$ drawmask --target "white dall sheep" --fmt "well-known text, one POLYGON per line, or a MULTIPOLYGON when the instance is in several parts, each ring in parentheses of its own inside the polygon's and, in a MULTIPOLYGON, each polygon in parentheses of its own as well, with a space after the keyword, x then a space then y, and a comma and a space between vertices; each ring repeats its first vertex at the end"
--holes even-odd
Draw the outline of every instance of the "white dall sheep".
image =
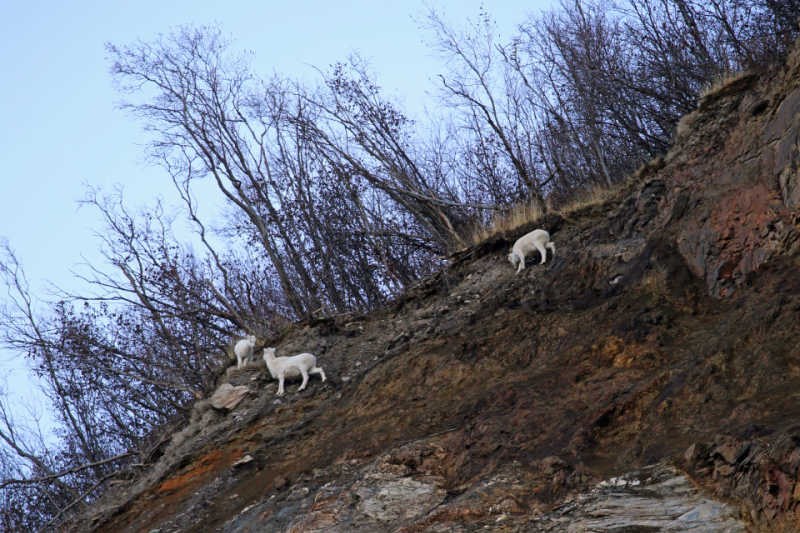
POLYGON ((247 337, 236 342, 234 346, 234 351, 237 361, 237 369, 241 368, 246 365, 246 363, 254 360, 254 348, 256 343, 256 339, 255 335, 248 335, 247 337))
POLYGON ((513 246, 511 251, 508 256, 508 260, 516 267, 518 264, 517 274, 525 268, 525 256, 531 253, 537 249, 541 255, 541 264, 545 263, 546 257, 546 248, 550 248, 555 255, 555 248, 554 244, 550 239, 549 233, 545 230, 541 229, 536 229, 518 239, 513 246))
POLYGON ((287 377, 293 377, 302 376, 302 383, 297 392, 305 389, 309 379, 309 374, 319 374, 323 382, 327 380, 324 372, 321 368, 316 366, 316 357, 310 353, 303 353, 288 357, 275 357, 275 348, 265 348, 263 354, 263 358, 270 374, 274 379, 278 379, 279 383, 277 395, 281 397, 284 393, 284 379, 287 377))

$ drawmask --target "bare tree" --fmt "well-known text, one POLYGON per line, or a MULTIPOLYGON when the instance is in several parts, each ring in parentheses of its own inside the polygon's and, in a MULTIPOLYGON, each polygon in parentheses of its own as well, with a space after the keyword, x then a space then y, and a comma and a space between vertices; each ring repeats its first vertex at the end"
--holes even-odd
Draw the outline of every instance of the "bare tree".
POLYGON ((499 49, 494 33, 494 24, 488 12, 481 11, 478 22, 472 25, 467 33, 459 33, 447 25, 434 9, 427 16, 427 26, 434 38, 433 43, 441 53, 448 68, 446 74, 440 75, 444 101, 454 107, 460 114, 460 127, 470 140, 466 144, 477 167, 491 174, 505 173, 500 169, 505 166, 513 171, 512 176, 525 195, 544 208, 544 194, 552 176, 542 173, 536 162, 535 142, 532 138, 540 113, 530 96, 529 91, 498 53, 499 49))
MULTIPOLYGON (((412 129, 413 124, 404 114, 382 96, 379 88, 371 79, 362 60, 354 56, 349 63, 338 63, 325 77, 325 89, 307 100, 319 111, 322 121, 304 123, 304 130, 330 166, 338 168, 339 174, 353 180, 362 180, 372 189, 371 194, 391 201, 397 212, 407 214, 421 230, 420 236, 431 241, 442 250, 464 243, 465 212, 470 207, 458 197, 450 183, 424 165, 425 157, 412 129)), ((362 220, 367 220, 362 211, 362 220)))
MULTIPOLYGON (((260 84, 248 71, 243 59, 231 57, 217 29, 184 29, 153 44, 138 43, 130 48, 107 47, 114 60, 112 72, 131 99, 141 96, 145 99, 123 106, 143 118, 154 137, 151 154, 166 167, 201 234, 206 231, 193 206, 191 185, 195 180, 211 178, 231 208, 228 235, 244 234, 247 244, 260 246, 294 316, 303 316, 323 306, 340 310, 369 307, 385 299, 386 292, 366 264, 357 267, 361 276, 345 295, 342 290, 352 279, 345 243, 334 240, 357 235, 369 239, 384 232, 373 218, 368 215, 368 204, 378 202, 387 208, 391 199, 393 215, 408 216, 424 230, 421 239, 435 242, 440 249, 459 239, 458 200, 441 196, 443 191, 432 187, 419 167, 406 136, 406 118, 379 98, 377 89, 360 70, 350 79, 340 67, 326 82, 326 99, 312 98, 299 86, 276 78, 260 84), (348 209, 347 217, 360 223, 345 232, 331 233, 327 209, 348 209), (340 193, 341 207, 330 203, 330 194, 340 193), (335 261, 309 261, 309 257, 335 257, 335 261)), ((381 271, 402 284, 409 278, 385 256, 389 247, 369 246, 370 251, 378 252, 381 271)))
POLYGON ((144 119, 155 138, 151 144, 152 155, 166 166, 176 182, 185 184, 197 179, 212 178, 221 193, 249 222, 278 277, 282 289, 293 311, 301 316, 317 304, 315 291, 306 268, 292 251, 294 245, 271 194, 270 178, 272 170, 261 141, 268 133, 268 125, 254 121, 250 113, 249 87, 253 81, 242 58, 226 57, 227 44, 218 30, 209 28, 192 29, 182 28, 175 34, 160 39, 153 44, 141 43, 123 49, 109 44, 107 48, 113 59, 112 71, 122 90, 132 96, 140 94, 143 88, 155 92, 155 97, 136 103, 129 102, 123 106, 144 119), (293 281, 287 261, 291 261, 298 284, 293 281), (281 247, 289 248, 290 254, 281 255, 281 247))
POLYGON ((668 150, 677 120, 696 106, 697 93, 719 75, 745 68, 761 68, 783 55, 798 34, 796 0, 787 3, 764 0, 716 0, 710 3, 688 0, 645 0, 616 4, 603 0, 564 0, 559 8, 527 19, 507 43, 498 42, 490 16, 484 11, 465 33, 450 28, 434 10, 429 13, 427 26, 448 66, 441 80, 443 102, 456 111, 462 168, 476 168, 493 181, 495 190, 513 191, 512 182, 525 183, 526 195, 540 203, 545 194, 557 201, 566 199, 577 190, 590 184, 612 184, 627 175, 643 161, 668 150))

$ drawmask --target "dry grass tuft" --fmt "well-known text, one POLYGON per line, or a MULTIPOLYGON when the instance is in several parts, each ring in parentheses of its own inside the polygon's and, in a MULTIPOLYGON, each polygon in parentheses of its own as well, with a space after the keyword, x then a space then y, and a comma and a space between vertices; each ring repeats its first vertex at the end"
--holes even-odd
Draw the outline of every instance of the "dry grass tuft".
POLYGON ((750 76, 751 72, 744 70, 746 71, 724 71, 720 73, 711 81, 702 88, 699 93, 699 101, 702 101, 721 93, 739 81, 750 76))
MULTIPOLYGON (((497 214, 487 226, 476 228, 472 233, 469 240, 468 246, 474 246, 483 242, 495 235, 512 231, 529 223, 534 222, 544 216, 545 212, 536 202, 526 202, 511 207, 507 210, 497 214)), ((594 186, 577 193, 572 200, 552 211, 563 216, 568 216, 589 207, 603 204, 618 195, 619 191, 628 185, 628 179, 610 187, 606 186, 594 186)))
MULTIPOLYGON (((578 212, 593 206, 600 206, 619 196, 620 192, 650 173, 657 171, 664 166, 663 158, 657 157, 641 166, 637 171, 627 178, 611 186, 601 185, 590 187, 578 192, 566 203, 550 211, 565 217, 571 216, 578 212)), ((509 233, 525 225, 538 220, 546 214, 545 210, 535 202, 525 202, 511 207, 495 216, 487 226, 476 228, 469 237, 468 248, 477 245, 498 234, 509 233)))
POLYGON ((684 138, 692 131, 692 127, 695 119, 698 115, 698 111, 694 111, 687 114, 682 117, 677 124, 676 129, 676 138, 684 138))
POLYGON ((535 221, 543 216, 544 212, 540 206, 534 202, 528 202, 513 206, 506 211, 497 214, 486 227, 477 228, 472 234, 470 238, 470 246, 476 245, 488 239, 493 235, 515 229, 529 222, 535 221))
POLYGON ((587 188, 575 194, 573 198, 560 207, 557 211, 561 216, 568 216, 590 207, 603 204, 617 196, 620 190, 627 185, 627 181, 623 181, 611 186, 603 185, 598 185, 587 188))

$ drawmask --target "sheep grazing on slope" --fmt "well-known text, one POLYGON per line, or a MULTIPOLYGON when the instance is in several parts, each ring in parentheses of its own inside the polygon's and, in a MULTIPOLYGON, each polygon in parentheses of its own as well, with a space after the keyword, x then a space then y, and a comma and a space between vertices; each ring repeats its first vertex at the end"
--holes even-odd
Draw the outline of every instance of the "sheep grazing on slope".
POLYGON ((249 362, 254 360, 254 348, 256 343, 256 339, 255 335, 248 335, 247 337, 236 342, 234 346, 234 351, 237 361, 237 369, 241 368, 249 362))
POLYGON ((284 379, 287 377, 293 377, 302 376, 302 383, 297 392, 305 389, 309 379, 309 374, 319 374, 323 382, 327 380, 324 372, 321 368, 316 366, 316 357, 310 353, 303 353, 288 357, 275 357, 275 348, 265 348, 263 354, 263 358, 270 374, 274 379, 278 379, 279 383, 277 395, 281 397, 284 393, 284 379))
POLYGON ((554 244, 550 239, 549 233, 545 230, 540 229, 536 229, 518 239, 513 246, 511 251, 508 256, 508 260, 514 265, 518 265, 517 274, 525 268, 525 256, 531 253, 535 250, 539 251, 541 255, 541 264, 545 263, 546 257, 546 249, 550 248, 555 255, 555 248, 554 244))

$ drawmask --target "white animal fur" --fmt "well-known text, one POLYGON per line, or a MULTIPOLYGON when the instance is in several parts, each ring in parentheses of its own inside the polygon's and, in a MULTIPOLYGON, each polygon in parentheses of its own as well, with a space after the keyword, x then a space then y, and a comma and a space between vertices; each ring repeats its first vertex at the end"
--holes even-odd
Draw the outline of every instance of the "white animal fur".
POLYGON ((263 354, 263 358, 270 374, 274 379, 278 379, 279 383, 277 395, 281 397, 284 393, 284 379, 287 377, 293 377, 302 376, 302 383, 297 392, 305 389, 309 379, 309 374, 319 374, 323 382, 327 380, 324 372, 321 368, 316 366, 316 357, 310 353, 303 353, 288 357, 275 357, 275 348, 265 348, 263 354))
POLYGON ((248 335, 247 337, 236 342, 234 346, 234 351, 237 361, 237 369, 246 365, 246 363, 254 360, 253 354, 256 341, 255 335, 248 335))
POLYGON ((536 229, 518 239, 513 246, 511 251, 508 256, 508 260, 515 266, 519 265, 517 270, 517 274, 525 268, 525 257, 536 249, 541 253, 541 264, 545 263, 546 257, 546 248, 550 248, 555 255, 555 248, 554 244, 550 239, 549 233, 545 230, 541 229, 536 229))

